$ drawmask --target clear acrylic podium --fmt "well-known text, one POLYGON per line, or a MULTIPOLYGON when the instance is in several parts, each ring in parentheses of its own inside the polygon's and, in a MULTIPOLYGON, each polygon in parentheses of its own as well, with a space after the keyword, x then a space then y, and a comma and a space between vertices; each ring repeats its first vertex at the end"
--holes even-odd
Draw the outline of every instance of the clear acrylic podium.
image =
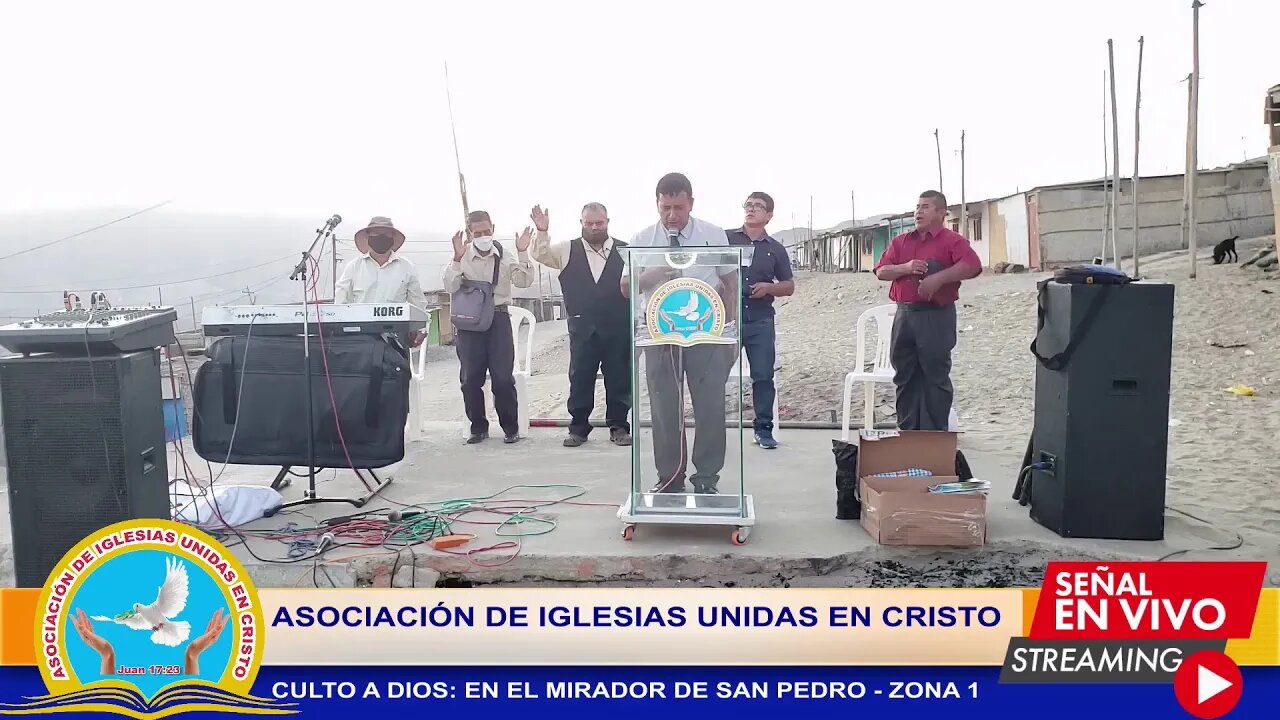
POLYGON ((631 541, 639 524, 718 525, 732 527, 731 541, 743 545, 755 523, 754 499, 745 491, 744 473, 743 382, 728 383, 730 372, 741 353, 738 320, 742 312, 742 264, 750 258, 751 248, 723 246, 690 248, 627 248, 631 312, 632 454, 630 493, 617 514, 624 525, 622 537, 631 541))

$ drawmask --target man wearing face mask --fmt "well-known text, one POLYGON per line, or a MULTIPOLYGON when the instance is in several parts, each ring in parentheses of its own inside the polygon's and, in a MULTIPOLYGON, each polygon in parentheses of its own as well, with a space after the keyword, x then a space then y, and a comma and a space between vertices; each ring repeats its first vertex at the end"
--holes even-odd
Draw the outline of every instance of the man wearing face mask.
POLYGON ((532 228, 527 227, 514 239, 514 252, 494 242, 494 226, 486 211, 472 211, 467 218, 468 229, 453 236, 453 259, 444 272, 444 288, 452 294, 458 292, 464 280, 479 283, 490 283, 494 280, 495 263, 498 271, 493 293, 494 314, 492 323, 486 331, 456 330, 455 343, 460 363, 460 379, 465 411, 470 423, 469 445, 479 443, 488 437, 489 423, 485 409, 483 388, 486 375, 490 377, 495 409, 507 444, 520 440, 517 398, 514 371, 515 348, 509 311, 513 287, 529 288, 536 277, 527 252, 532 238, 532 228))
MULTIPOLYGON (((354 242, 362 256, 349 262, 336 282, 335 304, 370 303, 410 303, 420 306, 424 304, 425 299, 416 268, 411 261, 397 254, 405 241, 405 235, 393 226, 392 221, 385 217, 374 217, 367 227, 355 233, 354 242)), ((414 331, 409 338, 402 338, 401 342, 407 341, 412 348, 420 345, 426 336, 425 331, 414 331)))
POLYGON ((628 245, 609 236, 607 211, 603 204, 592 202, 583 207, 581 218, 581 235, 573 240, 552 244, 548 235, 549 213, 535 205, 531 215, 537 229, 533 243, 532 258, 549 268, 560 271, 558 277, 564 298, 570 342, 569 395, 567 407, 571 420, 564 446, 577 447, 585 443, 591 430, 590 415, 594 411, 597 371, 603 375, 606 404, 606 421, 613 444, 624 446, 631 444, 629 416, 631 401, 630 377, 629 302, 619 291, 624 261, 619 249, 628 245))

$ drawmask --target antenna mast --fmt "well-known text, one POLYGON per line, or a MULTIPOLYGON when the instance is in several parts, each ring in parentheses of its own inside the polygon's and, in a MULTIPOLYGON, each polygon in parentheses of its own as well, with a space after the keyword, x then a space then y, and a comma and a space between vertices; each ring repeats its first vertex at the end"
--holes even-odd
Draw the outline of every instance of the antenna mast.
POLYGON ((457 138, 456 135, 456 125, 454 121, 449 83, 447 60, 444 64, 444 68, 446 84, 446 91, 453 143, 455 154, 455 162, 458 174, 461 198, 464 217, 463 227, 466 228, 466 219, 469 214, 469 207, 466 194, 465 179, 461 169, 457 138))

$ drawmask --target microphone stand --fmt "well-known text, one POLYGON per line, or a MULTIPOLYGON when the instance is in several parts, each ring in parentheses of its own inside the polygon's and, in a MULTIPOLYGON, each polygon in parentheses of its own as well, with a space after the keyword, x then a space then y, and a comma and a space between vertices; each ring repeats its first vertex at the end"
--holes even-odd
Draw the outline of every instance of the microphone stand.
MULTIPOLYGON (((333 230, 341 221, 341 217, 335 214, 317 231, 317 235, 308 249, 302 253, 301 260, 289 276, 290 280, 301 280, 303 300, 303 323, 302 332, 306 403, 308 485, 301 500, 284 503, 280 509, 296 506, 328 502, 344 502, 361 508, 390 482, 390 478, 380 481, 376 487, 371 487, 357 469, 353 470, 369 492, 361 498, 320 498, 316 489, 314 406, 312 365, 310 353, 310 336, 308 286, 308 267, 317 246, 332 235, 333 230)), ((289 474, 292 468, 288 466, 281 469, 271 487, 277 491, 291 484, 289 474)), ((323 332, 320 313, 317 309, 316 333, 323 332)))

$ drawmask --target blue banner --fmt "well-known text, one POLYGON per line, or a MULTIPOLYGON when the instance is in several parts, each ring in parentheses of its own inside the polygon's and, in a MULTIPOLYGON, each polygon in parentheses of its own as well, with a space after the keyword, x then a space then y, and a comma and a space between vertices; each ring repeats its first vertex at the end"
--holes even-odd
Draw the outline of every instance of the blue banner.
MULTIPOLYGON (((1122 685, 1000 684, 998 667, 776 667, 262 667, 252 694, 295 704, 299 719, 396 717, 406 711, 493 713, 546 713, 560 720, 576 717, 599 719, 602 712, 661 714, 662 720, 717 717, 797 717, 797 712, 826 718, 880 711, 893 720, 1014 717, 1026 715, 1037 720, 1087 720, 1192 717, 1180 707, 1170 684, 1122 685)), ((1244 667, 1241 700, 1227 718, 1275 718, 1280 702, 1280 667, 1244 667)), ((0 702, 13 702, 46 693, 35 667, 0 667, 0 702)))

